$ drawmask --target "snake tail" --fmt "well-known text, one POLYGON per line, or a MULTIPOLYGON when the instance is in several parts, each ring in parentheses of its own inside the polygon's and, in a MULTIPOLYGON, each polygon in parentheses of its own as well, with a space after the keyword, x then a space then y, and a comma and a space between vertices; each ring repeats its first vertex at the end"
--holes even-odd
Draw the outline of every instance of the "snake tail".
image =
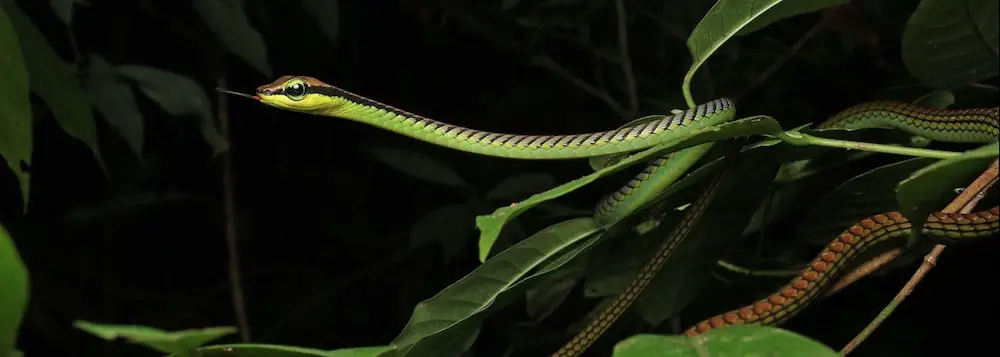
POLYGON ((414 114, 355 94, 307 76, 284 76, 271 83, 258 87, 256 98, 262 103, 283 109, 317 115, 336 117, 356 121, 433 144, 457 150, 488 156, 522 159, 572 159, 624 153, 645 149, 681 136, 687 133, 731 120, 734 115, 734 103, 726 98, 713 100, 691 109, 642 124, 607 131, 565 135, 529 135, 498 133, 473 129, 445 123, 414 114))
MULTIPOLYGON (((898 212, 894 211, 868 217, 848 228, 822 250, 801 273, 776 292, 749 305, 705 319, 686 330, 685 335, 692 337, 725 326, 746 324, 775 325, 784 322, 803 310, 844 273, 850 271, 844 268, 857 257, 868 251, 888 243, 904 244, 913 227, 908 219, 898 212)), ((930 214, 922 231, 924 235, 933 239, 952 242, 984 237, 996 234, 1000 225, 1000 209, 994 207, 988 210, 965 214, 937 212, 930 214)))

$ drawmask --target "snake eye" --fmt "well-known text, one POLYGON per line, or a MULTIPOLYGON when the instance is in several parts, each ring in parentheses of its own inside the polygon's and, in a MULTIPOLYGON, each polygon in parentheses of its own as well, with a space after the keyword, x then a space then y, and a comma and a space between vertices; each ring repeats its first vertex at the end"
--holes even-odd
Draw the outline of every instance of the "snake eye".
POLYGON ((300 81, 294 81, 285 85, 283 89, 283 93, 290 99, 297 101, 304 99, 306 92, 306 84, 300 81))

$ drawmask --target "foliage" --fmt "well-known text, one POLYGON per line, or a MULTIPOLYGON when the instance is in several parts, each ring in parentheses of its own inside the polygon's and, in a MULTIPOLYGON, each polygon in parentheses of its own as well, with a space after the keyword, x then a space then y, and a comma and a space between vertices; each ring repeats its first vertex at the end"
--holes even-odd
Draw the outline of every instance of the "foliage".
MULTIPOLYGON (((904 13, 888 0, 864 7, 848 0, 769 1, 604 2, 577 0, 462 2, 435 0, 411 5, 413 17, 437 21, 450 33, 469 31, 480 41, 519 55, 522 61, 604 105, 604 111, 634 125, 683 106, 691 107, 725 89, 742 88, 735 97, 755 96, 768 106, 742 101, 739 119, 699 131, 629 156, 591 158, 589 174, 533 166, 528 172, 496 174, 485 168, 480 180, 466 166, 450 165, 428 148, 410 149, 380 142, 363 150, 397 174, 389 185, 362 176, 354 186, 326 186, 326 191, 420 191, 398 183, 416 179, 444 198, 414 212, 388 213, 401 202, 378 202, 395 225, 408 223, 406 243, 412 251, 431 243, 439 246, 442 265, 472 260, 466 247, 478 228, 478 266, 416 305, 395 339, 382 345, 332 350, 253 343, 212 344, 238 331, 231 326, 172 331, 140 325, 108 325, 82 321, 89 316, 73 316, 78 329, 105 340, 121 339, 170 356, 411 356, 453 356, 473 349, 489 350, 485 334, 505 340, 504 354, 521 355, 532 349, 554 350, 558 343, 538 342, 538 334, 554 334, 536 325, 579 296, 605 300, 621 292, 664 237, 668 236, 723 160, 714 151, 638 211, 603 227, 590 218, 593 198, 578 206, 570 198, 589 195, 596 185, 657 156, 694 151, 700 145, 745 136, 756 142, 740 152, 745 161, 730 171, 718 194, 726 199, 713 202, 631 312, 652 327, 682 315, 706 293, 715 263, 725 258, 755 262, 740 242, 787 230, 788 242, 778 242, 772 253, 790 267, 802 262, 795 247, 823 245, 856 220, 886 210, 899 209, 919 228, 927 214, 940 208, 998 157, 996 143, 960 153, 933 148, 947 159, 889 157, 875 153, 928 153, 906 135, 892 130, 809 132, 797 119, 769 113, 781 104, 809 106, 779 90, 770 76, 803 46, 796 43, 783 55, 767 49, 774 33, 794 33, 806 41, 825 26, 838 29, 838 43, 801 57, 820 68, 832 58, 848 58, 872 42, 851 29, 848 13, 863 12, 901 21, 888 30, 900 33, 898 59, 909 74, 897 75, 908 93, 861 82, 888 97, 943 109, 955 105, 984 106, 981 93, 995 94, 998 63, 997 1, 982 0, 924 0, 904 13), (565 46, 581 51, 594 65, 563 66, 559 54, 565 46), (525 324, 506 313, 523 302, 532 321, 525 324), (831 149, 831 141, 863 148, 862 153, 831 149), (503 334, 491 329, 494 322, 507 325, 503 334), (800 24, 815 20, 813 29, 802 32, 800 24), (593 81, 577 76, 590 70, 593 81)), ((224 97, 210 97, 211 86, 225 86, 228 68, 246 67, 244 75, 270 78, 290 67, 305 67, 313 49, 344 44, 342 24, 351 23, 355 8, 340 8, 341 2, 304 0, 280 5, 232 0, 193 0, 188 3, 200 22, 175 20, 203 46, 191 57, 209 71, 120 61, 99 46, 76 47, 75 17, 88 3, 50 0, 47 12, 30 16, 13 0, 0 0, 0 151, 17 183, 0 189, 19 193, 19 215, 1 218, 20 227, 46 228, 31 214, 53 214, 35 200, 53 186, 36 185, 35 168, 68 164, 54 159, 84 151, 115 190, 100 199, 99 207, 64 214, 79 221, 128 220, 117 216, 190 198, 184 194, 136 193, 130 172, 147 170, 170 151, 149 147, 159 136, 154 117, 188 118, 198 128, 177 141, 187 147, 198 134, 205 145, 204 159, 233 156, 224 97), (294 26, 293 32, 311 32, 326 42, 286 53, 268 35, 294 26), (49 115, 78 148, 37 156, 57 134, 40 130, 49 115), (62 22, 73 45, 69 61, 42 22, 47 15, 62 22), (138 164, 122 164, 120 151, 127 151, 138 164), (294 12, 293 21, 281 20, 280 10, 294 12)), ((665 329, 624 338, 614 346, 614 356, 719 356, 742 355, 835 356, 823 342, 778 327, 742 326, 715 330, 698 338, 673 336, 665 329)), ((28 296, 28 275, 12 238, 0 226, 0 355, 15 354, 28 296)), ((324 147, 315 151, 334 151, 326 160, 349 172, 346 155, 324 147)), ((18 238, 21 251, 43 252, 30 238, 18 238)), ((29 260, 29 269, 47 270, 48 258, 29 260)), ((237 226, 235 215, 252 222, 236 210, 226 210, 227 225, 237 226)), ((271 138, 233 138, 247 142, 277 140, 277 129, 271 138)), ((344 217, 357 202, 338 204, 344 217)), ((589 319, 605 305, 598 303, 581 321, 589 319)), ((528 99, 512 96, 497 107, 528 99)), ((67 207, 87 207, 85 202, 65 203, 67 207)), ((175 256, 170 264, 186 265, 175 256)))

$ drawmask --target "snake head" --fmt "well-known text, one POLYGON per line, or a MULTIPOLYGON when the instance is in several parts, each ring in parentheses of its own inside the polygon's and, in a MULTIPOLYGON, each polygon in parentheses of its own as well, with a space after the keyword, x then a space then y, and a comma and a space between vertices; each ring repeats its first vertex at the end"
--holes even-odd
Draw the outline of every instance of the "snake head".
POLYGON ((340 90, 315 78, 306 76, 289 76, 285 75, 268 84, 260 86, 256 89, 256 93, 261 103, 283 109, 300 112, 316 114, 333 110, 346 103, 341 97, 333 94, 339 92, 340 90))

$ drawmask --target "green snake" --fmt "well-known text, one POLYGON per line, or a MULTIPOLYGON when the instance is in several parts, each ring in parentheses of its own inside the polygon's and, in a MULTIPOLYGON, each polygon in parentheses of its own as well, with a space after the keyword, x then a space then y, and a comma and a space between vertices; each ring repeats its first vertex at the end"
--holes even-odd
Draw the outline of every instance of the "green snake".
MULTIPOLYGON (((356 121, 436 145, 480 155, 517 159, 540 160, 591 158, 625 154, 667 142, 701 129, 728 122, 735 117, 735 104, 724 97, 662 118, 603 132, 562 135, 526 135, 489 132, 448 124, 418 115, 366 98, 306 76, 282 76, 273 82, 259 87, 253 96, 221 89, 219 91, 251 98, 269 106, 291 111, 356 121)), ((822 124, 818 128, 895 128, 938 141, 967 142, 991 142, 998 138, 997 108, 956 110, 929 109, 903 102, 873 102, 862 104, 841 112, 822 124)), ((713 145, 709 142, 658 157, 624 186, 603 198, 595 208, 594 219, 602 227, 630 214, 671 184, 699 160, 713 145)), ((669 241, 664 243, 625 290, 580 332, 552 356, 560 357, 579 356, 630 307, 680 242, 669 241)), ((996 209, 980 213, 988 223, 958 219, 951 223, 941 223, 936 230, 930 222, 923 233, 935 237, 954 236, 956 231, 974 232, 973 236, 988 235, 997 232, 996 209)), ((779 319, 753 318, 762 314, 748 315, 743 308, 732 318, 732 313, 695 326, 691 334, 714 327, 740 323, 778 323, 779 319)), ((808 291, 819 290, 820 280, 809 280, 811 288, 798 290, 794 305, 770 303, 770 307, 788 307, 772 316, 784 316, 806 303, 802 296, 812 297, 808 291)), ((908 228, 897 219, 882 228, 892 234, 857 234, 858 242, 884 239, 902 235, 908 228)), ((849 260, 850 254, 842 254, 843 258, 828 262, 830 271, 849 260)), ((886 218, 899 216, 887 213, 886 218)), ((816 269, 812 273, 827 272, 816 269)))

